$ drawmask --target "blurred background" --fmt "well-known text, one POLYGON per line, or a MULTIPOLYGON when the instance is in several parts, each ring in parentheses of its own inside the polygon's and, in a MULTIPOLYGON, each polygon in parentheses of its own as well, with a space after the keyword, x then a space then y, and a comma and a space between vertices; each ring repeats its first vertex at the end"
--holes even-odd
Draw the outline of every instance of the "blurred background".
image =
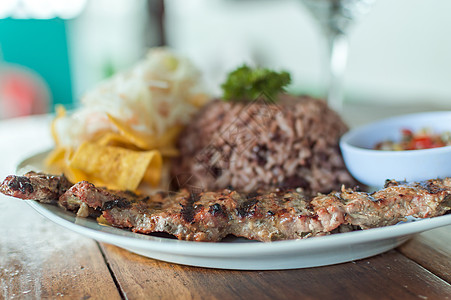
MULTIPOLYGON (((0 0, 0 119, 52 111, 55 104, 60 103, 72 107, 84 93, 98 82, 117 71, 126 69, 143 57, 149 47, 166 45, 189 57, 203 72, 205 80, 213 93, 219 94, 219 86, 228 72, 244 62, 289 71, 294 79, 289 91, 296 93, 307 93, 320 97, 324 96, 325 82, 322 61, 324 57, 324 43, 316 23, 298 0, 69 0, 0 0)), ((345 81, 345 104, 389 104, 395 106, 428 105, 435 107, 451 108, 451 1, 445 0, 378 0, 370 13, 354 26, 350 34, 350 49, 345 81)))

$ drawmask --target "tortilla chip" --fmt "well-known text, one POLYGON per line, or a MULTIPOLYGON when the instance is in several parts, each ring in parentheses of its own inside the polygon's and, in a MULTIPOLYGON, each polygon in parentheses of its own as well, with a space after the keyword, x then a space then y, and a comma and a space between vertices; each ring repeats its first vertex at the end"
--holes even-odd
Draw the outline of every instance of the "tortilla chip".
POLYGON ((131 144, 135 145, 141 149, 144 150, 158 149, 171 146, 175 144, 177 138, 182 130, 182 126, 175 126, 167 130, 165 134, 158 136, 153 135, 144 133, 136 130, 121 120, 118 119, 109 114, 107 114, 110 121, 117 129, 122 137, 126 140, 131 144))
POLYGON ((132 150, 140 150, 140 148, 130 142, 127 138, 122 135, 118 133, 112 132, 108 132, 99 137, 99 139, 94 142, 102 146, 111 146, 120 147, 132 150))
POLYGON ((88 175, 82 171, 78 169, 74 168, 69 165, 66 165, 63 170, 64 175, 66 176, 69 181, 75 183, 85 180, 89 181, 90 179, 88 175))
POLYGON ((156 137, 153 135, 140 132, 137 131, 124 122, 116 118, 109 114, 107 114, 108 118, 111 122, 118 130, 123 137, 131 143, 144 150, 155 149, 157 145, 156 137))
POLYGON ((66 152, 66 148, 62 147, 55 147, 47 156, 45 162, 45 163, 47 167, 51 166, 55 167, 59 166, 61 169, 64 165, 64 160, 66 152))
POLYGON ((155 150, 149 151, 136 151, 118 147, 110 146, 103 146, 95 143, 85 142, 77 149, 70 162, 69 166, 72 172, 79 171, 85 174, 87 178, 83 179, 98 185, 102 185, 112 189, 131 190, 136 190, 138 186, 145 176, 147 182, 155 186, 159 183, 161 177, 162 159, 160 152, 155 150))

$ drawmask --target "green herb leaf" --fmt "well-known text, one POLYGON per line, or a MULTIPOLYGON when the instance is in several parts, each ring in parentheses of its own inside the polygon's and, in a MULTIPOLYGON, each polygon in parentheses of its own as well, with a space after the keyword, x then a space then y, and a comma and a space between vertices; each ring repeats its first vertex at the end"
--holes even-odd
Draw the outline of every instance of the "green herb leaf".
POLYGON ((227 80, 221 86, 223 90, 223 99, 227 101, 251 101, 263 94, 269 97, 274 97, 279 93, 284 91, 284 87, 292 81, 289 73, 284 71, 279 73, 268 69, 262 68, 251 69, 248 65, 244 65, 229 73, 227 80))

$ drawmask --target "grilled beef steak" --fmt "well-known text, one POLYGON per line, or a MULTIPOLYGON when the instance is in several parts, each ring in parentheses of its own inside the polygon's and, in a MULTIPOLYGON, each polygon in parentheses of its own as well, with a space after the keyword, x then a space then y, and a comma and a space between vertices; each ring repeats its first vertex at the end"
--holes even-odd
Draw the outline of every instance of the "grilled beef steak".
POLYGON ((32 199, 47 203, 56 203, 70 210, 78 210, 86 206, 101 212, 106 220, 116 227, 127 228, 140 233, 165 232, 173 235, 180 239, 200 241, 219 241, 229 234, 254 240, 267 241, 296 239, 349 230, 350 226, 364 229, 395 224, 410 216, 421 218, 433 217, 444 214, 451 209, 451 178, 431 180, 420 183, 402 183, 388 180, 384 189, 371 193, 360 192, 353 189, 345 189, 325 195, 320 195, 308 200, 302 193, 291 190, 285 191, 264 191, 249 193, 241 193, 228 189, 218 192, 190 193, 187 189, 176 192, 157 193, 151 196, 142 196, 129 191, 114 191, 98 187, 85 181, 80 182, 70 187, 64 177, 51 176, 45 177, 41 174, 34 173, 23 176, 8 176, 0 187, 0 191, 8 195, 25 199, 32 199), (60 181, 59 188, 54 188, 57 177, 60 181), (47 192, 53 200, 44 199, 47 192), (22 178, 28 178, 32 188, 27 187, 28 181, 22 178), (16 181, 25 183, 10 184, 16 181))

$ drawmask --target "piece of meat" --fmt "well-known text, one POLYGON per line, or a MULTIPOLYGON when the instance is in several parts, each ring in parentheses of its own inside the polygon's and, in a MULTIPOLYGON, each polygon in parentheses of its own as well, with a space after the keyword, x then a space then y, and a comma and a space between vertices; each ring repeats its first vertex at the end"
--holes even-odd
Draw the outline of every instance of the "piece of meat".
MULTIPOLYGON (((230 234, 241 237, 263 241, 301 238, 307 236, 322 235, 326 234, 331 225, 325 226, 315 213, 308 207, 308 203, 300 193, 292 192, 274 192, 243 194, 227 189, 221 192, 189 193, 186 189, 176 193, 161 193, 145 198, 130 192, 126 193, 106 190, 85 182, 72 186, 80 200, 92 207, 102 209, 104 218, 113 225, 119 227, 131 228, 135 232, 145 233, 158 232, 165 232, 173 235, 180 239, 200 241, 218 241, 230 234)), ((341 225, 337 223, 333 229, 341 225)))
POLYGON ((114 226, 130 228, 135 232, 147 233, 156 232, 167 232, 181 239, 201 241, 217 241, 229 234, 262 241, 269 241, 302 238, 328 234, 335 231, 344 231, 357 226, 363 229, 392 225, 404 220, 408 216, 424 218, 442 215, 451 209, 451 177, 443 180, 431 180, 420 183, 404 184, 392 181, 382 190, 372 193, 359 192, 353 189, 346 189, 326 195, 319 195, 310 201, 301 194, 294 191, 280 192, 266 192, 247 194, 241 194, 235 191, 225 190, 221 192, 208 192, 197 194, 191 194, 186 191, 170 195, 156 201, 152 198, 146 202, 130 202, 126 205, 113 206, 103 211, 104 217, 114 226))
POLYGON ((185 190, 178 193, 160 193, 150 197, 137 195, 131 192, 112 191, 97 187, 87 182, 81 182, 74 185, 62 198, 67 197, 76 198, 92 207, 103 211, 103 216, 114 226, 130 228, 134 231, 143 233, 164 232, 174 235, 181 239, 204 241, 216 241, 220 240, 229 234, 265 241, 284 239, 293 239, 308 236, 327 234, 325 227, 311 209, 307 208, 308 204, 301 193, 290 192, 241 194, 235 191, 225 190, 220 193, 212 193, 192 194, 185 190))
POLYGON ((136 195, 104 190, 87 183, 82 183, 78 195, 82 201, 93 207, 102 208, 104 218, 113 225, 118 227, 129 228, 133 231, 142 233, 165 232, 173 235, 180 239, 200 241, 218 241, 230 234, 241 237, 263 241, 295 239, 328 234, 334 231, 342 231, 357 226, 363 229, 391 225, 403 220, 408 216, 423 218, 440 215, 451 209, 451 179, 433 180, 421 183, 401 184, 393 181, 384 189, 371 194, 350 189, 346 189, 326 195, 319 195, 310 201, 304 198, 303 194, 293 191, 279 192, 265 192, 245 194, 226 189, 221 192, 190 193, 186 190, 176 193, 158 194, 143 201, 136 195))
POLYGON ((345 223, 345 215, 346 213, 344 204, 341 198, 332 193, 328 195, 319 195, 313 198, 311 204, 315 212, 322 221, 326 225, 325 230, 330 231, 345 223))
POLYGON ((122 207, 124 203, 143 201, 149 199, 149 196, 140 196, 130 191, 111 191, 105 188, 99 188, 86 181, 82 181, 74 185, 58 198, 58 205, 72 211, 77 211, 77 216, 83 217, 100 215, 100 211, 105 210, 113 206, 118 207, 122 207))
POLYGON ((59 176, 33 172, 29 172, 22 176, 13 175, 7 176, 0 186, 0 192, 6 195, 22 199, 34 200, 45 203, 56 203, 61 195, 65 193, 72 185, 63 174, 59 176))
POLYGON ((59 201, 65 207, 71 210, 73 210, 79 207, 81 203, 85 203, 92 208, 102 210, 106 210, 112 207, 126 207, 129 202, 140 202, 148 200, 150 196, 140 196, 130 191, 114 191, 94 186, 93 184, 86 181, 81 181, 81 182, 74 184, 67 192, 60 196, 59 201))
POLYGON ((101 211, 105 219, 113 226, 130 229, 135 232, 143 233, 164 232, 171 234, 180 239, 199 241, 219 241, 229 234, 254 240, 265 241, 296 239, 352 230, 357 227, 363 229, 395 224, 409 216, 424 218, 441 215, 451 210, 451 178, 431 180, 419 183, 408 183, 388 181, 384 189, 371 193, 367 193, 343 187, 341 191, 308 199, 300 192, 291 190, 261 191, 250 193, 242 193, 229 189, 218 192, 191 192, 184 190, 177 192, 160 192, 151 196, 141 195, 128 191, 114 191, 99 187, 85 181, 79 182, 71 187, 65 178, 33 173, 25 176, 8 177, 0 187, 0 192, 23 199, 35 199, 47 203, 56 203, 72 211, 83 207, 83 215, 91 214, 86 208, 97 211, 101 211))
POLYGON ((408 216, 419 218, 427 218, 442 215, 451 209, 451 178, 446 178, 442 180, 438 179, 430 180, 418 183, 411 183, 397 182, 393 180, 386 182, 385 188, 379 191, 369 194, 361 192, 353 192, 349 190, 343 189, 340 196, 345 205, 346 214, 346 219, 348 223, 359 226, 364 229, 392 225, 404 220, 408 216))

